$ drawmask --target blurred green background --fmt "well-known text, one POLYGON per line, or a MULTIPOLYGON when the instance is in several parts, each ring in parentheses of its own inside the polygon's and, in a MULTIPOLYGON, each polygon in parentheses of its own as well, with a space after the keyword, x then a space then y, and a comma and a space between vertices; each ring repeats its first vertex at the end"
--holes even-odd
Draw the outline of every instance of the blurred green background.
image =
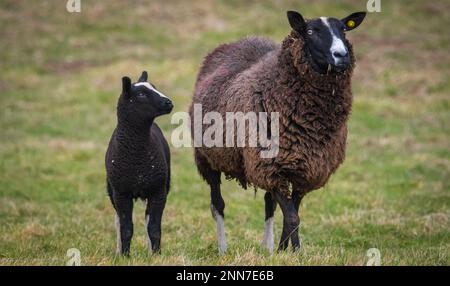
MULTIPOLYGON (((217 264, 222 265, 364 265, 367 261, 366 251, 374 246, 380 250, 382 265, 450 264, 450 110, 449 53, 450 1, 381 1, 382 12, 369 14, 363 24, 347 36, 353 42, 358 64, 354 76, 354 107, 349 126, 348 157, 326 187, 307 196, 301 206, 301 233, 303 245, 300 253, 268 253, 260 247, 264 223, 263 192, 243 191, 234 181, 223 184, 229 250, 223 258, 216 255, 215 224, 210 214, 208 186, 197 175, 191 148, 173 149, 172 189, 163 219, 162 256, 150 256, 147 251, 144 227, 144 206, 138 201, 134 212, 135 228, 131 259, 115 257, 114 212, 105 191, 104 153, 116 122, 115 109, 123 75, 129 75, 136 80, 142 70, 149 70, 151 82, 175 101, 175 111, 186 111, 192 95, 196 74, 204 56, 220 43, 233 41, 248 35, 266 36, 280 42, 290 31, 284 11, 291 9, 298 10, 307 18, 322 16, 343 17, 366 8, 366 1, 206 1, 157 0, 147 1, 81 1, 82 13, 67 13, 65 1, 24 1, 2 0, 0 4, 0 137, 0 265, 58 265, 66 263, 66 250, 73 247, 80 249, 82 265, 136 264, 177 265, 217 264)), ((157 119, 169 139, 171 129, 170 116, 157 119)), ((275 227, 276 241, 281 233, 281 216, 278 208, 275 227)))

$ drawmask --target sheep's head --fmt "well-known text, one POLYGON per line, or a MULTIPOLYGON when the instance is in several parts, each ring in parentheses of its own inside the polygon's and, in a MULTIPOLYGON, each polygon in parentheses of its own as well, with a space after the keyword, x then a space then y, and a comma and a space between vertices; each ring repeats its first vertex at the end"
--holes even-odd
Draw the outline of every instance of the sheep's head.
POLYGON ((288 10, 287 14, 289 22, 292 28, 302 37, 306 54, 312 66, 317 72, 324 73, 331 71, 339 73, 346 71, 353 63, 351 61, 352 59, 349 53, 349 44, 345 37, 345 32, 352 30, 359 26, 365 18, 366 12, 360 12, 354 13, 343 19, 339 20, 334 18, 322 17, 305 21, 300 13, 288 10))
POLYGON ((119 108, 127 114, 136 118, 141 119, 144 121, 152 120, 158 116, 170 113, 173 109, 173 105, 171 100, 156 89, 151 83, 147 82, 148 76, 147 72, 145 70, 139 79, 136 83, 132 84, 131 79, 126 76, 122 78, 122 94, 119 101, 119 108))

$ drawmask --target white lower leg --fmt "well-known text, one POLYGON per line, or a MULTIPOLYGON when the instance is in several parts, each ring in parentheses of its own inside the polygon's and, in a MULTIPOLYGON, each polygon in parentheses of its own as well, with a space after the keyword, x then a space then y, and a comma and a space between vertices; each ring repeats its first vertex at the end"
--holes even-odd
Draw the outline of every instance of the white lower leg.
POLYGON ((120 224, 120 220, 118 215, 116 213, 115 218, 115 224, 117 236, 117 241, 116 252, 117 254, 121 254, 122 252, 122 244, 121 237, 120 224))
POLYGON ((145 216, 146 226, 146 230, 148 242, 149 251, 151 252, 152 250, 152 245, 150 237, 148 231, 149 224, 150 220, 149 215, 147 215, 145 216))
POLYGON ((225 232, 224 221, 224 217, 221 215, 219 213, 213 205, 211 205, 211 208, 212 214, 216 222, 218 244, 219 254, 222 255, 224 254, 227 248, 226 236, 225 232))
POLYGON ((272 253, 274 248, 274 230, 273 232, 274 219, 272 216, 265 221, 265 227, 262 244, 270 253, 272 253))

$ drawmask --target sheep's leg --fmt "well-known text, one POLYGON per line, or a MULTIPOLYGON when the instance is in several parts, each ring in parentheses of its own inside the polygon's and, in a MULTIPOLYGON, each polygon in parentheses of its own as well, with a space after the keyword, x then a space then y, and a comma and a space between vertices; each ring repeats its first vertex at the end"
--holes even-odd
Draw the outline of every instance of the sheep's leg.
MULTIPOLYGON (((299 207, 302 200, 305 194, 305 193, 300 190, 295 190, 295 187, 292 193, 292 198, 294 205, 295 208, 298 215, 299 209, 299 207)), ((299 238, 295 238, 299 241, 299 248, 301 243, 301 242, 299 238)), ((294 245, 294 242, 291 243, 294 245)))
POLYGON ((164 189, 153 195, 147 202, 146 214, 147 230, 149 247, 153 253, 160 253, 161 233, 161 221, 167 198, 166 187, 164 189))
POLYGON ((295 252, 298 248, 299 250, 300 244, 298 234, 298 229, 300 221, 297 211, 295 207, 293 199, 288 198, 283 195, 276 192, 275 194, 277 202, 278 202, 283 213, 283 229, 282 234, 279 245, 279 251, 284 250, 288 247, 289 238, 292 242, 292 246, 295 252))
POLYGON ((211 188, 211 209, 212 215, 216 222, 218 244, 219 254, 222 255, 224 254, 227 248, 226 236, 225 232, 224 221, 224 212, 225 204, 221 194, 220 187, 220 172, 212 171, 207 181, 211 188))
POLYGON ((132 216, 133 206, 133 202, 132 198, 128 197, 118 196, 114 196, 114 204, 116 208, 116 218, 117 240, 117 253, 127 256, 129 255, 130 251, 131 240, 133 235, 133 225, 132 216))
POLYGON ((273 229, 274 217, 273 219, 275 208, 276 210, 276 202, 273 198, 270 192, 266 192, 265 197, 264 195, 265 205, 265 227, 262 245, 269 250, 270 254, 271 253, 273 252, 274 244, 274 234, 273 229))
POLYGON ((220 188, 218 184, 217 186, 211 187, 211 209, 212 215, 216 222, 218 244, 219 254, 222 255, 224 254, 227 248, 226 236, 225 232, 224 219, 224 210, 225 204, 220 192, 220 188))
POLYGON ((209 184, 211 191, 211 209, 212 215, 216 222, 219 253, 221 256, 225 252, 227 247, 225 231, 224 224, 224 212, 225 204, 220 191, 221 177, 221 173, 217 171, 212 169, 206 158, 195 148, 195 160, 198 170, 200 174, 205 180, 209 184))
POLYGON ((302 200, 305 194, 299 191, 293 191, 292 195, 292 199, 294 203, 295 208, 297 212, 299 211, 299 207, 302 200))

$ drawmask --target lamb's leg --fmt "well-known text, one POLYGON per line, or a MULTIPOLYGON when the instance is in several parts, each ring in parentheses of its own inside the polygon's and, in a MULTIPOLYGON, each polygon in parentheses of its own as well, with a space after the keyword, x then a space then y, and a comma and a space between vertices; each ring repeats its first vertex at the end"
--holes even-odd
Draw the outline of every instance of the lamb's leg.
POLYGON ((282 234, 279 245, 279 251, 284 250, 288 247, 288 243, 290 238, 292 241, 292 246, 295 252, 300 246, 298 235, 298 229, 300 221, 297 211, 295 207, 294 202, 291 198, 288 198, 282 194, 275 192, 276 199, 279 204, 281 209, 283 213, 283 229, 282 234))
POLYGON ((271 253, 273 252, 274 244, 274 234, 273 229, 274 217, 273 219, 275 208, 276 210, 276 202, 273 198, 270 192, 266 192, 265 197, 264 195, 265 205, 265 227, 262 245, 269 250, 270 254, 271 253))
POLYGON ((116 208, 114 202, 113 194, 113 190, 112 186, 107 179, 106 183, 107 187, 107 193, 114 208, 115 210, 116 208))
POLYGON ((164 187, 164 189, 153 195, 147 202, 146 215, 147 231, 149 247, 153 253, 160 253, 161 231, 161 223, 162 217, 166 202, 167 194, 164 187))
POLYGON ((116 210, 115 219, 116 237, 116 253, 119 254, 121 253, 122 249, 122 245, 120 229, 120 223, 119 216, 118 216, 114 200, 113 193, 113 189, 111 185, 107 179, 107 192, 111 202, 115 210, 116 210))
POLYGON ((116 226, 118 234, 117 235, 117 253, 127 256, 129 255, 130 251, 131 240, 133 235, 133 225, 132 216, 133 206, 133 202, 132 198, 124 196, 114 196, 114 204, 116 208, 116 226))

